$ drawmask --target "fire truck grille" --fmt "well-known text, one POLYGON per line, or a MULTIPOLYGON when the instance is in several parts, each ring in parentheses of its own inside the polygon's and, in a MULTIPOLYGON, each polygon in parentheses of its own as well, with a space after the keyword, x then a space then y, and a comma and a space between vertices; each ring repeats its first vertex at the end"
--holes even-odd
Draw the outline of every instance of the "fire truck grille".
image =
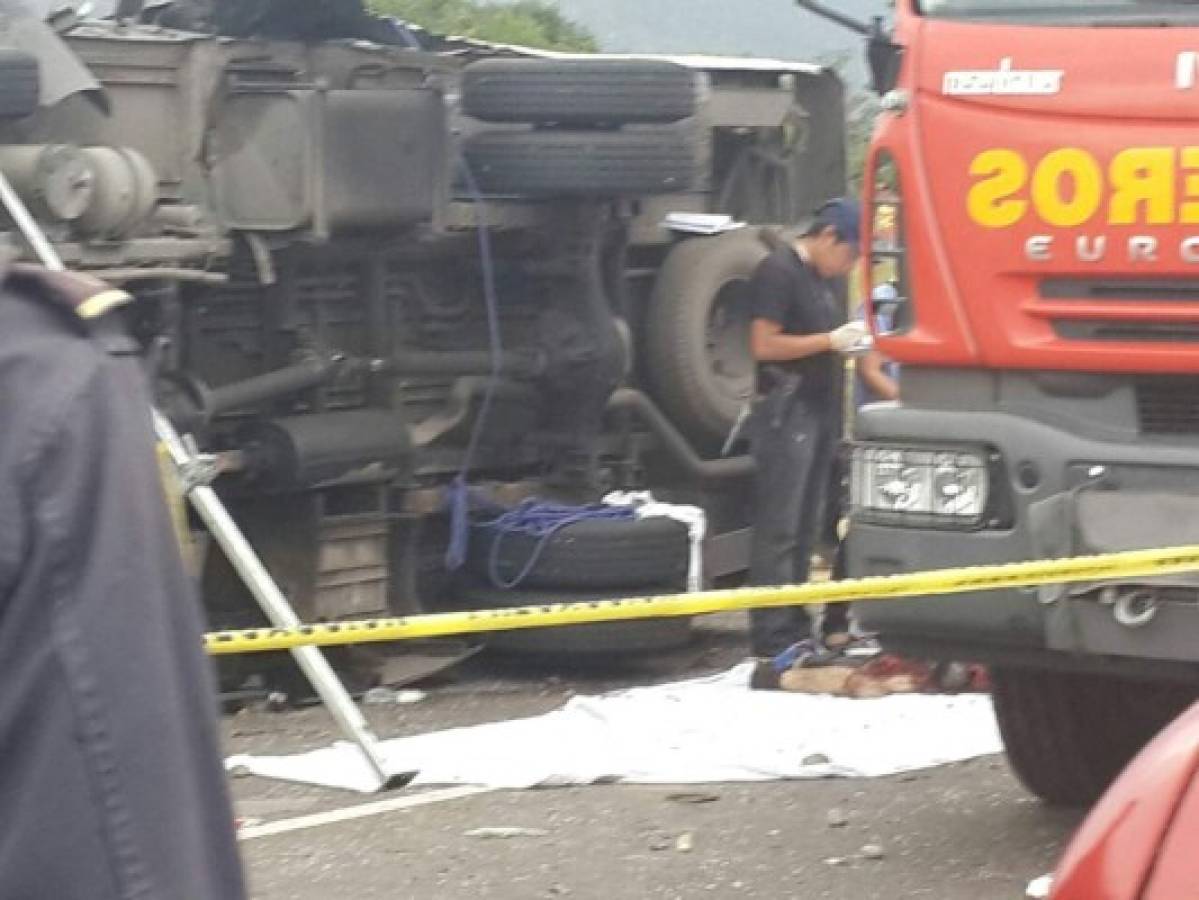
POLYGON ((1057 302, 1055 317, 1050 320, 1057 336, 1067 340, 1099 342, 1172 343, 1199 343, 1199 279, 1119 279, 1049 278, 1038 282, 1039 295, 1044 300, 1057 302), (1147 313, 1144 318, 1109 317, 1098 310, 1106 303, 1123 304, 1168 303, 1189 314, 1181 320, 1162 321, 1147 313), (1069 304, 1078 301, 1090 301, 1085 307, 1070 311, 1069 304))
POLYGON ((1199 435, 1199 376, 1155 376, 1138 379, 1135 388, 1139 426, 1141 434, 1178 435, 1199 435))
POLYGON ((1199 323, 1155 322, 1151 321, 1051 320, 1056 336, 1069 340, 1100 342, 1166 343, 1199 343, 1199 323))
POLYGON ((1177 302, 1199 302, 1199 280, 1191 278, 1185 279, 1097 279, 1075 278, 1045 278, 1038 283, 1039 296, 1046 299, 1083 300, 1111 300, 1177 302))

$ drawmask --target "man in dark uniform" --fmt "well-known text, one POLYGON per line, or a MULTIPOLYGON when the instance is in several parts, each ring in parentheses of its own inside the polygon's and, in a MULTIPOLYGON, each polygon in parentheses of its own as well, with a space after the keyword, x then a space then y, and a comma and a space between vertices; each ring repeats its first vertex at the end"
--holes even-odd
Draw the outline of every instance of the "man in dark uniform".
MULTIPOLYGON (((860 206, 853 199, 838 199, 821 206, 804 234, 776 248, 759 266, 750 281, 751 351, 757 363, 757 399, 751 422, 751 448, 756 461, 755 514, 750 579, 756 585, 798 584, 807 581, 813 542, 820 520, 821 507, 840 430, 844 375, 843 354, 857 349, 867 332, 862 322, 846 322, 845 309, 834 288, 835 280, 850 273, 858 257, 860 206)), ((811 633, 808 615, 799 607, 775 607, 751 611, 751 645, 755 657, 772 658, 811 633)))
POLYGON ((158 474, 146 392, 133 342, 121 331, 115 312, 129 297, 89 277, 16 264, 5 271, 0 289, 0 894, 6 900, 240 900, 245 894, 215 727, 215 696, 202 650, 199 605, 184 572, 158 474))

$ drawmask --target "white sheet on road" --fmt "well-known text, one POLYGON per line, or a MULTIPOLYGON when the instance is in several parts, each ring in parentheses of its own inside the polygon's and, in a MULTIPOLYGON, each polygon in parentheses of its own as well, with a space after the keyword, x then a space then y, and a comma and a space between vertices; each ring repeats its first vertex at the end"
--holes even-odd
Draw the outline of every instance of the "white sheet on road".
MULTIPOLYGON (((415 784, 466 784, 508 788, 616 782, 671 784, 768 780, 833 776, 868 777, 900 773, 999 752, 1001 747, 989 696, 973 694, 951 696, 914 694, 865 699, 748 690, 749 663, 720 674, 688 681, 573 698, 562 708, 544 715, 383 741, 382 746, 394 772, 420 770, 415 784)), ((355 746, 341 743, 325 749, 284 757, 233 756, 227 760, 228 768, 268 777, 369 792, 374 784, 355 746)))

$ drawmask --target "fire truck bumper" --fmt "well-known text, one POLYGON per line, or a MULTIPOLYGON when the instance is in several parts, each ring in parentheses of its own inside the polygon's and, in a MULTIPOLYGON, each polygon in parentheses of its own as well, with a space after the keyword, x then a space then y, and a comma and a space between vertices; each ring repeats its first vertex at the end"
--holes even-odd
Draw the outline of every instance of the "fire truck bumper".
MULTIPOLYGON (((1166 440, 1147 441, 1139 435, 1113 429, 1104 434, 1052 416, 1031 417, 1006 410, 938 410, 884 405, 866 408, 859 416, 852 468, 852 513, 847 546, 849 575, 866 576, 1199 543, 1199 446, 1166 440)), ((1190 575, 960 594, 860 604, 856 613, 863 627, 879 633, 886 645, 927 656, 1082 669, 1132 669, 1150 673, 1199 663, 1199 575, 1190 575)))

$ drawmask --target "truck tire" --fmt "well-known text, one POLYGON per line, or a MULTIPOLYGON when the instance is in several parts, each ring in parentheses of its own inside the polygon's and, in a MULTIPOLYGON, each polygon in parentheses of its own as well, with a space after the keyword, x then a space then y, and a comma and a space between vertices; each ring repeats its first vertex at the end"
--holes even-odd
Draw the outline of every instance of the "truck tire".
POLYGON ((749 349, 749 314, 746 287, 754 270, 768 252, 756 229, 748 228, 712 237, 690 238, 673 247, 660 270, 653 291, 646 324, 645 369, 657 400, 679 429, 703 450, 718 448, 726 438, 743 403, 753 391, 754 365, 749 349))
MULTIPOLYGON (((506 651, 547 655, 626 654, 665 650, 686 645, 692 637, 692 617, 670 617, 560 626, 487 633, 481 636, 487 647, 506 651)), ((536 606, 568 602, 587 603, 641 595, 613 590, 592 590, 581 592, 545 590, 500 590, 487 585, 466 587, 459 595, 460 604, 473 610, 536 606)))
POLYGON ((480 120, 505 123, 554 123, 564 125, 580 125, 602 123, 669 123, 692 116, 696 112, 700 80, 696 72, 670 62, 649 60, 525 59, 493 59, 474 63, 465 69, 461 83, 463 112, 480 120))
POLYGON ((627 130, 584 132, 546 130, 481 132, 466 142, 465 157, 481 188, 489 193, 537 196, 604 196, 647 195, 685 191, 693 185, 698 169, 698 143, 693 129, 677 126, 627 130))
POLYGON ((1051 805, 1084 806, 1094 802, 1123 768, 1150 739, 1194 700, 1196 691, 1180 686, 1131 681, 1123 678, 1037 670, 995 668, 992 673, 995 712, 1011 768, 1027 789, 1051 805))
MULTIPOLYGON (((561 528, 547 539, 533 567, 516 587, 524 589, 582 589, 681 586, 687 574, 690 547, 687 527, 675 520, 663 517, 625 520, 601 519, 584 520, 561 528)), ((493 546, 499 541, 496 553, 496 574, 506 583, 510 583, 522 573, 537 550, 541 539, 521 532, 500 533, 490 527, 476 526, 472 531, 468 561, 469 569, 482 578, 489 578, 493 546)))
POLYGON ((39 108, 40 80, 39 66, 36 58, 23 51, 5 48, 0 50, 0 119, 21 118, 30 115, 39 108))

